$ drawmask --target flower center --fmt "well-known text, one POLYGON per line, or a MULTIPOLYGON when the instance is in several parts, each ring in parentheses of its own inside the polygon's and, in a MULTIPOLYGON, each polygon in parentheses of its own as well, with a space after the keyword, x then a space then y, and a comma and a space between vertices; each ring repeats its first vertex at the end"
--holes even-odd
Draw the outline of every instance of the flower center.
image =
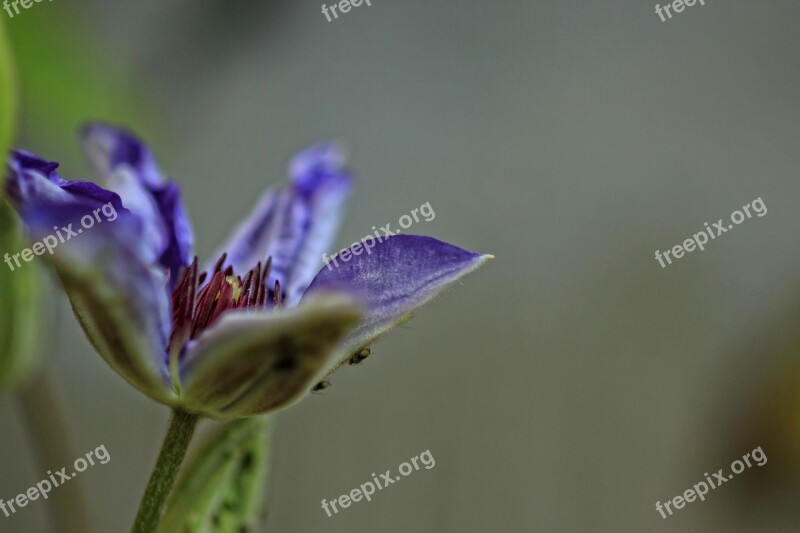
POLYGON ((208 276, 206 272, 199 273, 197 256, 193 261, 189 268, 184 271, 177 286, 172 295, 172 332, 169 348, 170 358, 179 354, 186 342, 197 337, 206 329, 214 325, 226 311, 234 309, 264 309, 269 301, 273 308, 283 307, 283 295, 279 281, 275 281, 274 287, 268 289, 267 282, 271 267, 271 257, 264 266, 260 262, 242 278, 236 275, 232 266, 222 269, 228 254, 222 254, 210 275, 211 280, 204 284, 208 276))

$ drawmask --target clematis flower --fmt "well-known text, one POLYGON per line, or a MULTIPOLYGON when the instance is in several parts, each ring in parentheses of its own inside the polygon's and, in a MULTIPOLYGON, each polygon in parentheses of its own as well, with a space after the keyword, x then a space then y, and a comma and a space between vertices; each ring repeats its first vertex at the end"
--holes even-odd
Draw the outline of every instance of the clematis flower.
POLYGON ((56 171, 58 165, 21 150, 11 152, 6 192, 25 223, 31 241, 59 240, 58 245, 41 257, 52 263, 62 281, 76 315, 88 338, 107 363, 131 385, 155 400, 186 411, 214 418, 237 418, 272 411, 300 399, 328 374, 364 350, 380 335, 405 320, 413 311, 489 258, 428 237, 399 234, 379 241, 369 254, 356 255, 332 269, 321 267, 318 260, 331 244, 352 185, 340 151, 333 145, 318 145, 298 154, 289 165, 290 184, 267 192, 210 263, 201 267, 193 253, 193 232, 176 183, 166 181, 149 148, 128 132, 100 123, 85 127, 81 139, 99 183, 63 180, 56 171), (101 219, 99 212, 115 212, 115 218, 101 219))

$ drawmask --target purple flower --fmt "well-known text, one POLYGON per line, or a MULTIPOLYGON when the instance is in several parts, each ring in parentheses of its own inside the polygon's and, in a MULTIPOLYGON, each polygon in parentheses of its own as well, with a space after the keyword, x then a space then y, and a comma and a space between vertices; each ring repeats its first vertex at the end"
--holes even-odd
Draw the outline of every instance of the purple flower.
POLYGON ((482 264, 489 256, 473 253, 429 237, 401 235, 380 239, 371 250, 341 262, 336 268, 320 268, 319 259, 331 244, 352 185, 340 151, 333 145, 318 145, 298 154, 291 163, 289 185, 266 192, 246 219, 221 248, 216 261, 201 267, 193 253, 193 233, 176 184, 165 180, 149 148, 127 132, 102 124, 86 126, 81 138, 101 186, 88 182, 62 180, 56 172, 57 165, 22 150, 11 153, 6 191, 27 226, 31 241, 58 242, 51 254, 43 254, 59 274, 76 315, 91 342, 109 365, 133 386, 157 401, 215 418, 235 418, 271 411, 300 399, 316 383, 366 348, 380 335, 408 318, 413 310, 427 302, 452 283, 482 264), (115 218, 100 218, 112 210, 115 218))

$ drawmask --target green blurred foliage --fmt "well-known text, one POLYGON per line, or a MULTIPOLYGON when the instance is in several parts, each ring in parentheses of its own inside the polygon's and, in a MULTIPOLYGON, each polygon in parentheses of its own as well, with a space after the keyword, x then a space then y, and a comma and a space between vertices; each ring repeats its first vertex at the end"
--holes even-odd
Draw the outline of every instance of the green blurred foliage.
MULTIPOLYGON (((39 270, 34 264, 23 264, 23 267, 13 271, 4 263, 0 263, 0 389, 21 384, 32 369, 37 358, 36 327, 39 311, 39 270)), ((0 255, 17 253, 25 247, 16 222, 16 215, 4 200, 0 197, 0 255)))
POLYGON ((11 136, 15 120, 15 110, 14 106, 15 92, 15 82, 11 65, 12 60, 5 29, 5 22, 0 20, 0 149, 4 154, 11 142, 11 136))
POLYGON ((75 135, 83 123, 93 120, 102 120, 125 125, 149 138, 158 140, 157 133, 147 126, 152 123, 142 93, 145 87, 139 80, 127 79, 125 72, 109 59, 101 37, 92 34, 91 13, 81 14, 79 6, 53 3, 39 5, 12 20, 8 25, 10 40, 14 49, 19 77, 21 130, 18 139, 25 143, 25 147, 46 157, 56 155, 60 163, 78 163, 75 135))
MULTIPOLYGON (((35 327, 38 310, 38 299, 37 270, 35 266, 26 264, 23 268, 12 270, 3 262, 0 267, 0 389, 21 382, 33 366, 36 352, 35 341, 35 327)), ((0 153, 5 154, 11 141, 15 117, 15 88, 11 54, 4 31, 4 24, 0 21, 0 153)), ((0 255, 13 254, 24 248, 16 217, 9 205, 0 196, 0 255)))
POLYGON ((158 533, 238 533, 242 531, 253 531, 260 521, 265 498, 265 487, 268 470, 269 419, 263 416, 243 419, 226 424, 210 437, 191 461, 183 468, 181 477, 168 503, 166 513, 159 526, 158 533))

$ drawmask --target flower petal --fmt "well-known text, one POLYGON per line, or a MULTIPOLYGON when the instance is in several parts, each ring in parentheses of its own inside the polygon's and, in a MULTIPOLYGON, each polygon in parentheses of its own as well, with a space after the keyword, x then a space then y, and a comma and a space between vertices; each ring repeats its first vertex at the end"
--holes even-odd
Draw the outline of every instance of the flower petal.
POLYGON ((125 207, 138 217, 142 224, 143 229, 140 235, 142 241, 143 249, 147 251, 145 258, 148 264, 155 264, 167 246, 167 232, 157 206, 151 194, 143 186, 134 174, 133 169, 127 166, 119 166, 106 181, 106 185, 116 192, 123 200, 125 207))
POLYGON ((245 221, 234 233, 217 256, 224 252, 228 253, 227 264, 232 265, 237 272, 245 272, 255 267, 257 262, 272 258, 272 268, 268 286, 272 287, 277 279, 282 284, 287 305, 295 305, 317 271, 319 258, 331 243, 341 221, 344 206, 352 186, 350 175, 343 169, 344 158, 340 149, 332 143, 309 148, 295 156, 290 165, 291 186, 285 189, 267 192, 245 221))
POLYGON ((169 378, 164 356, 169 336, 169 302, 166 290, 166 278, 161 267, 152 268, 142 259, 145 252, 141 243, 141 221, 130 213, 124 212, 90 227, 82 226, 81 219, 93 214, 86 205, 75 204, 69 205, 40 204, 21 210, 31 240, 45 243, 39 249, 43 259, 53 264, 71 301, 75 314, 93 345, 110 366, 132 385, 152 398, 170 404, 176 399, 168 388, 169 378))
POLYGON ((170 285, 173 289, 181 268, 188 266, 193 256, 194 235, 180 196, 180 190, 177 184, 166 181, 149 148, 140 140, 128 132, 100 122, 86 125, 82 131, 83 146, 95 171, 107 187, 119 193, 127 207, 143 218, 146 226, 157 233, 156 241, 160 244, 156 254, 160 263, 170 273, 170 285), (125 179, 120 179, 120 169, 124 169, 125 179), (128 202, 135 203, 136 209, 128 202), (143 196, 149 197, 145 202, 143 196))
POLYGON ((149 147, 131 133, 108 124, 96 122, 87 124, 82 129, 80 133, 82 145, 90 163, 98 176, 105 177, 111 175, 118 166, 123 164, 131 166, 144 186, 151 189, 161 186, 164 182, 163 176, 149 147))
MULTIPOLYGON (((92 183, 62 180, 56 172, 57 163, 46 161, 28 152, 14 151, 8 161, 9 173, 6 189, 26 225, 30 241, 41 241, 37 254, 54 265, 63 282, 76 314, 89 338, 108 363, 130 383, 152 397, 168 402, 169 397, 164 382, 167 374, 163 359, 169 332, 169 301, 165 290, 166 281, 160 268, 151 268, 147 240, 142 238, 142 221, 122 206, 120 196, 92 183), (91 220, 92 228, 84 233, 81 221, 85 217, 91 220), (101 209, 106 219, 98 217, 101 209)), ((23 253, 12 256, 16 262, 23 253)))
POLYGON ((89 182, 63 180, 56 172, 59 163, 46 161, 31 153, 23 150, 16 150, 11 152, 8 162, 8 180, 5 187, 9 197, 18 210, 33 204, 51 203, 56 204, 80 204, 93 209, 110 202, 117 212, 124 211, 119 195, 89 182))
POLYGON ((315 278, 304 295, 303 299, 323 291, 337 290, 356 295, 366 309, 366 316, 358 328, 345 339, 332 366, 327 371, 332 371, 358 350, 367 346, 380 335, 405 320, 413 310, 429 301, 451 284, 483 264, 490 256, 471 252, 430 237, 407 235, 399 235, 384 239, 366 254, 354 255, 348 261, 344 261, 337 255, 315 278))
POLYGON ((215 326, 205 332, 188 349, 181 367, 182 387, 181 401, 186 408, 216 418, 236 418, 274 410, 287 405, 307 394, 341 338, 357 324, 362 313, 348 296, 328 294, 310 300, 301 306, 277 313, 232 311, 225 314, 215 326))
POLYGON ((297 155, 291 163, 290 172, 295 190, 302 196, 309 207, 309 224, 292 260, 292 270, 285 282, 287 302, 297 303, 318 271, 321 257, 328 249, 334 240, 344 214, 344 207, 352 189, 352 178, 343 170, 345 158, 341 150, 335 145, 326 144, 313 147, 297 155))

